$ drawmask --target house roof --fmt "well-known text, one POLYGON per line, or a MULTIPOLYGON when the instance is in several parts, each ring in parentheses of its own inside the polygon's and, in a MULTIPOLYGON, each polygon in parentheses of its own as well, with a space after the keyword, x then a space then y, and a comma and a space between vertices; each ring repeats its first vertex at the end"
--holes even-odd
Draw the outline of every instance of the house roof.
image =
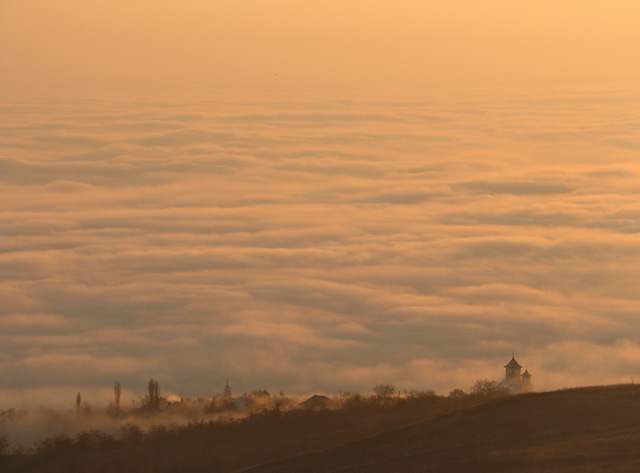
POLYGON ((515 357, 512 357, 511 361, 506 365, 503 367, 510 369, 516 368, 520 368, 521 370, 522 366, 515 360, 515 357))
POLYGON ((325 407, 328 402, 330 402, 330 398, 326 396, 322 395, 314 395, 305 401, 298 404, 303 407, 310 408, 321 408, 325 407))

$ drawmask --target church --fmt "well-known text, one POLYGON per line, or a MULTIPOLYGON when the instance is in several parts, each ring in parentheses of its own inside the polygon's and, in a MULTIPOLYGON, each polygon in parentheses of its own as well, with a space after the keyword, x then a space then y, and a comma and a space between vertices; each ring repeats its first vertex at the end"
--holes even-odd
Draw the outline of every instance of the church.
POLYGON ((531 375, 526 368, 524 374, 521 371, 523 367, 515 360, 515 355, 513 354, 512 358, 508 364, 503 367, 506 369, 505 378, 501 384, 510 389, 512 392, 517 393, 528 392, 532 390, 531 379, 531 375))

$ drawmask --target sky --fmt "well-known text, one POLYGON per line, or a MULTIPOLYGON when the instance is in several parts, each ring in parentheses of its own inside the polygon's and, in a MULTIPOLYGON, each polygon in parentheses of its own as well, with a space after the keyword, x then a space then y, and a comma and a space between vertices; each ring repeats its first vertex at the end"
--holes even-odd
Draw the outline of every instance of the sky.
POLYGON ((72 406, 77 392, 99 407, 111 399, 114 380, 121 381, 124 401, 144 394, 149 377, 157 378, 165 395, 202 396, 221 392, 227 377, 235 394, 261 389, 292 394, 369 392, 375 384, 392 383, 399 389, 467 390, 478 378, 501 379, 512 352, 530 370, 535 389, 635 381, 640 375, 640 33, 640 5, 635 1, 401 1, 173 1, 1 0, 0 11, 0 408, 34 405, 72 406))

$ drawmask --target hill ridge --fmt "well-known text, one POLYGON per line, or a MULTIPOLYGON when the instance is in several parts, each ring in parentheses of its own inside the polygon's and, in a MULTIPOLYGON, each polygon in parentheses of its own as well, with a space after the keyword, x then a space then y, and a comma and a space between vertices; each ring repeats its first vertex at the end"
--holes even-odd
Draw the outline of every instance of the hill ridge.
POLYGON ((600 464, 594 471, 602 471, 602 465, 610 465, 620 471, 640 471, 640 444, 628 440, 640 440, 640 385, 613 385, 564 389, 539 393, 529 393, 493 400, 483 404, 381 432, 361 439, 325 449, 253 466, 240 471, 247 473, 287 472, 292 471, 323 472, 461 471, 477 472, 486 471, 570 471, 574 467, 586 472, 600 464))

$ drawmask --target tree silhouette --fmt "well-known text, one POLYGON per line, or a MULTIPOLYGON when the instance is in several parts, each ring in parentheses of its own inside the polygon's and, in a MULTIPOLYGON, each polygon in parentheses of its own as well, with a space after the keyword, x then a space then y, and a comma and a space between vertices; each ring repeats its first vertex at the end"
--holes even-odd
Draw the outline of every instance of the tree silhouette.
POLYGON ((152 409, 159 409, 159 394, 160 392, 159 383, 151 378, 148 383, 147 406, 152 409))
POLYGON ((391 398, 395 392, 395 386, 390 384, 381 384, 373 387, 373 391, 378 398, 385 400, 391 398))
POLYGON ((7 438, 7 436, 3 434, 0 434, 0 456, 4 455, 8 449, 9 445, 7 438))
POLYGON ((81 403, 81 394, 82 393, 78 392, 76 398, 75 404, 76 406, 76 410, 79 414, 80 411, 81 403))
POLYGON ((234 402, 230 385, 228 379, 226 379, 223 390, 222 399, 222 407, 229 409, 235 408, 234 407, 234 402))
POLYGON ((114 385, 114 390, 115 402, 116 410, 120 410, 121 387, 120 382, 116 381, 114 385))
POLYGON ((480 379, 475 381, 474 385, 471 387, 470 392, 472 395, 488 397, 493 397, 504 396, 510 394, 509 389, 495 380, 484 379, 480 379))

